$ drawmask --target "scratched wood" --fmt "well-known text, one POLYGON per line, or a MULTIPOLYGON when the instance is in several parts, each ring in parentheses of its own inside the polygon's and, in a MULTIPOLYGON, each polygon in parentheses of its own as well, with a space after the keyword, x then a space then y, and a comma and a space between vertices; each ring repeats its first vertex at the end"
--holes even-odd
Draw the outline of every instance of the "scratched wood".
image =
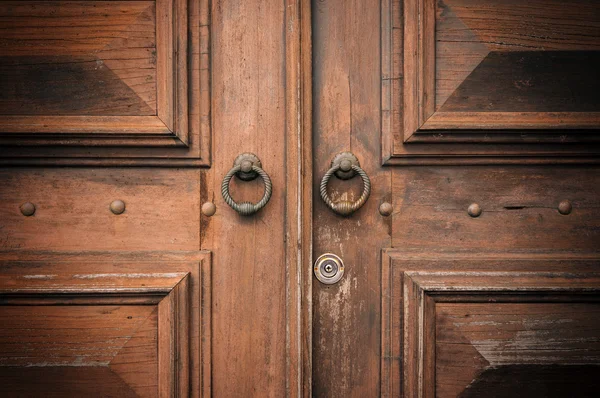
POLYGON ((382 155, 388 165, 597 163, 598 159, 598 131, 600 124, 600 108, 596 94, 598 82, 595 71, 598 67, 597 51, 600 45, 597 2, 585 0, 574 2, 542 1, 524 4, 517 2, 456 0, 419 2, 386 0, 382 3, 382 104, 382 155), (548 25, 548 19, 556 22, 548 25))
POLYGON ((10 396, 25 394, 32 396, 81 396, 85 394, 115 396, 210 396, 210 254, 205 252, 71 252, 0 251, 0 317, 2 321, 0 328, 0 378, 3 382, 1 390, 10 396), (29 377, 39 377, 39 383, 31 383, 29 377), (117 394, 113 389, 116 385, 123 391, 117 394))
POLYGON ((17 2, 1 1, 0 6, 0 22, 4 28, 0 30, 0 72, 4 76, 0 84, 0 114, 5 115, 156 115, 156 56, 155 1, 118 1, 104 2, 84 1, 72 3, 56 1, 21 1, 17 2))
POLYGON ((112 370, 126 387, 126 391, 144 396, 157 396, 158 357, 156 349, 157 337, 157 325, 156 306, 16 306, 0 306, 0 319, 2 323, 0 330, 0 376, 3 394, 26 394, 39 397, 49 391, 54 395, 59 391, 66 392, 66 388, 45 390, 50 380, 61 380, 80 395, 85 391, 77 390, 75 383, 68 383, 69 377, 73 376, 71 369, 90 370, 89 374, 77 375, 78 379, 89 380, 85 385, 90 393, 100 393, 109 387, 99 371, 107 368, 112 370), (41 383, 31 383, 30 377, 34 376, 40 379, 41 383), (6 367, 16 370, 6 372, 6 367), (94 374, 96 379, 91 383, 94 374))
POLYGON ((200 173, 194 170, 122 169, 2 169, 0 173, 2 184, 0 191, 0 246, 5 249, 86 250, 149 250, 160 249, 193 250, 199 248, 199 201, 198 197, 200 173), (109 210, 110 202, 118 199, 123 200, 127 207, 123 214, 116 216, 109 210), (24 217, 18 207, 25 202, 32 202, 36 207, 36 213, 30 217, 24 217))
MULTIPOLYGON (((318 397, 347 396, 379 396, 379 346, 380 300, 379 263, 380 249, 390 244, 391 219, 379 216, 378 209, 380 202, 391 199, 390 172, 380 168, 378 136, 380 111, 379 76, 379 25, 381 17, 379 7, 368 1, 350 2, 340 1, 313 2, 313 73, 314 77, 313 184, 313 229, 314 259, 327 252, 339 255, 345 263, 345 274, 338 284, 327 286, 315 281, 313 287, 313 395, 318 397), (333 213, 320 198, 319 185, 334 156, 343 151, 350 151, 355 154, 372 182, 372 196, 361 209, 349 217, 342 217, 333 213)), ((359 178, 343 181, 333 177, 328 188, 333 200, 356 200, 362 192, 362 184, 359 178)))
POLYGON ((501 396, 519 395, 525 390, 527 396, 569 395, 569 391, 581 396, 596 395, 599 357, 598 335, 600 326, 599 301, 598 252, 553 250, 538 251, 486 250, 437 251, 405 248, 386 250, 382 264, 382 396, 438 396, 442 397, 494 395, 501 396))

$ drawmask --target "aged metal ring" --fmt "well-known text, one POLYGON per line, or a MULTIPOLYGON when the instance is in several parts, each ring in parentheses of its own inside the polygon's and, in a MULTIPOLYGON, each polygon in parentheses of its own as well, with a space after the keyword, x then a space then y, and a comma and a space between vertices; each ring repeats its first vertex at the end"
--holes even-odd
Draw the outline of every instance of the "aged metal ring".
POLYGON ((353 202, 347 201, 342 201, 335 203, 332 201, 327 192, 327 185, 332 175, 342 168, 338 163, 328 170, 323 177, 320 186, 320 192, 323 200, 331 210, 338 214, 345 216, 352 214, 361 207, 362 207, 369 197, 371 189, 371 182, 365 171, 359 165, 352 165, 351 169, 361 177, 363 181, 363 190, 362 194, 358 200, 353 202))
POLYGON ((248 202, 244 202, 238 203, 234 201, 229 192, 229 188, 230 182, 233 176, 242 170, 241 164, 234 167, 227 173, 222 182, 222 196, 227 204, 241 215, 248 216, 256 213, 266 205, 270 199, 272 194, 272 184, 269 175, 260 167, 253 165, 252 166, 251 170, 257 173, 263 180, 265 188, 264 190, 264 194, 261 200, 255 204, 248 202))

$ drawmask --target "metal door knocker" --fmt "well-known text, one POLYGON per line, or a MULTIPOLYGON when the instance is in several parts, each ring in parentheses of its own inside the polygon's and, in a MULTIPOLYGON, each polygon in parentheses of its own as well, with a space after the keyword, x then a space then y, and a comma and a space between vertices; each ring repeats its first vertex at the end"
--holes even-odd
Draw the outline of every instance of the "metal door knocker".
POLYGON ((227 204, 241 215, 246 216, 252 215, 256 213, 266 205, 270 199, 272 194, 272 184, 269 175, 262 169, 262 165, 259 158, 255 155, 251 153, 243 153, 235 159, 233 167, 225 176, 222 182, 222 196, 227 204), (260 176, 263 180, 264 184, 264 194, 261 200, 255 204, 248 202, 244 202, 238 203, 234 201, 229 192, 229 188, 230 182, 234 175, 244 181, 250 181, 255 179, 260 176))
POLYGON ((323 200, 331 210, 340 215, 346 216, 351 214, 363 206, 369 197, 371 189, 371 182, 365 171, 361 168, 358 160, 355 155, 349 152, 343 152, 335 156, 331 164, 331 168, 326 172, 322 179, 320 186, 320 193, 323 200), (358 174, 363 179, 363 190, 362 194, 358 200, 353 202, 349 201, 341 201, 334 203, 329 196, 327 192, 327 186, 330 179, 334 174, 339 178, 345 180, 350 179, 358 174))

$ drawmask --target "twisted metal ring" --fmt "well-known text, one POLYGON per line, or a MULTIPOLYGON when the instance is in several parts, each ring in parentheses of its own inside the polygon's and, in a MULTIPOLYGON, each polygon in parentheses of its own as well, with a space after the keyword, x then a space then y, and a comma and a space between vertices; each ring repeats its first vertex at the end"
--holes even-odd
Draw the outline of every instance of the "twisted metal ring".
POLYGON ((255 204, 248 202, 244 202, 238 203, 234 201, 229 192, 229 187, 232 177, 241 170, 241 166, 239 165, 234 167, 227 173, 222 182, 222 196, 227 204, 241 215, 244 216, 248 216, 256 213, 266 205, 270 199, 272 194, 272 184, 269 175, 261 168, 254 165, 252 166, 252 170, 262 177, 265 187, 264 194, 261 200, 255 204))
POLYGON ((323 177, 320 186, 320 193, 323 200, 331 210, 338 214, 345 216, 350 215, 364 205, 370 195, 371 187, 371 182, 365 171, 359 166, 353 164, 352 169, 363 179, 363 191, 361 196, 356 202, 342 201, 335 203, 332 201, 327 192, 327 186, 331 176, 342 167, 338 164, 327 171, 323 177))

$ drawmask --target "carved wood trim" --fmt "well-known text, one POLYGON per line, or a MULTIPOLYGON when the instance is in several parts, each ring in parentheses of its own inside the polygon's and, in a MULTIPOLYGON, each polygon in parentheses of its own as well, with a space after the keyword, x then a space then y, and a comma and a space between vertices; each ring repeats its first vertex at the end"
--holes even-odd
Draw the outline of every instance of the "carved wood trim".
POLYGON ((210 252, 100 252, 76 253, 0 251, 0 262, 3 272, 0 276, 0 305, 132 305, 149 304, 158 305, 158 353, 159 373, 158 388, 160 396, 210 396, 210 252))
POLYGON ((58 166, 71 165, 94 166, 144 166, 205 167, 210 165, 210 0, 189 3, 185 0, 156 0, 157 116, 3 116, 0 121, 0 165, 23 165, 58 166))
POLYGON ((435 15, 436 9, 434 0, 417 1, 382 0, 381 37, 382 96, 381 145, 382 165, 540 164, 597 163, 600 148, 589 143, 599 143, 600 112, 537 112, 509 113, 435 112, 435 15))
POLYGON ((600 253, 557 252, 553 253, 519 252, 510 253, 488 252, 476 254, 465 252, 446 253, 410 251, 388 249, 382 251, 381 308, 382 319, 381 392, 382 397, 415 396, 435 396, 434 383, 426 382, 434 377, 435 352, 428 351, 434 344, 435 321, 433 312, 436 302, 487 302, 487 298, 499 301, 540 301, 597 300, 600 289, 600 276, 597 272, 600 261, 600 253))

